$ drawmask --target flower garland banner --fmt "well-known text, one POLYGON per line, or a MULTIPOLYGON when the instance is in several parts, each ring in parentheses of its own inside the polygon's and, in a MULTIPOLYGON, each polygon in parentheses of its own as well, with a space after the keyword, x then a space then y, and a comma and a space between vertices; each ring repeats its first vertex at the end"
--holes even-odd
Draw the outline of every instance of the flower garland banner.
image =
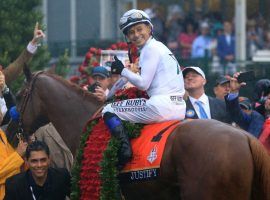
POLYGON ((110 139, 110 135, 109 131, 104 123, 102 118, 100 118, 97 124, 93 127, 90 135, 89 136, 84 148, 83 157, 81 165, 80 179, 79 183, 80 191, 80 200, 96 200, 100 199, 100 193, 102 182, 100 175, 101 169, 100 163, 103 159, 103 153, 107 147, 110 139))
POLYGON ((86 142, 93 127, 97 124, 97 120, 92 121, 88 122, 84 129, 83 133, 81 137, 80 145, 78 150, 74 165, 73 166, 71 174, 72 174, 71 183, 71 199, 74 200, 79 200, 80 198, 80 188, 78 184, 80 180, 81 162, 82 164, 83 156, 83 152, 86 142))
MULTIPOLYGON (((119 199, 119 185, 118 176, 119 172, 117 168, 118 159, 117 154, 119 148, 119 144, 118 140, 110 136, 109 131, 105 125, 103 119, 101 118, 88 122, 84 130, 75 163, 72 170, 72 185, 71 200, 99 200, 97 199, 105 200, 115 200, 119 199)), ((114 101, 117 101, 133 97, 140 98, 148 98, 147 94, 134 87, 120 90, 115 94, 114 101)), ((143 126, 143 124, 134 124, 127 122, 123 122, 124 127, 128 131, 130 139, 138 137, 143 126)))

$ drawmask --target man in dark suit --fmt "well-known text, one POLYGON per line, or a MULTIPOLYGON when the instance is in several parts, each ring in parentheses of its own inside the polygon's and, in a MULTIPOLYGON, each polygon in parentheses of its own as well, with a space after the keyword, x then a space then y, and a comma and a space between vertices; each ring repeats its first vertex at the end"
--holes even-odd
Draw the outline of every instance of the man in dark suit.
POLYGON ((40 141, 35 141, 27 147, 26 154, 26 162, 29 167, 28 171, 13 176, 6 181, 6 194, 4 198, 6 200, 31 200, 29 199, 38 200, 65 200, 66 196, 69 196, 70 192, 70 176, 68 170, 63 168, 62 169, 52 168, 49 167, 50 161, 49 155, 50 155, 48 146, 44 142, 40 141))
POLYGON ((186 118, 193 119, 215 119, 222 122, 229 123, 231 122, 230 118, 226 110, 226 106, 224 101, 212 97, 206 96, 204 86, 206 84, 206 80, 204 72, 198 67, 185 67, 182 72, 183 72, 185 87, 188 93, 188 97, 186 101, 186 118))
POLYGON ((233 62, 235 59, 235 38, 233 34, 232 33, 232 27, 231 22, 227 21, 226 20, 223 24, 224 28, 224 34, 218 37, 217 50, 218 54, 222 61, 226 63, 229 62, 233 62))
POLYGON ((238 72, 233 75, 233 77, 230 77, 230 93, 228 93, 225 97, 226 106, 228 111, 228 112, 235 123, 241 128, 252 134, 254 136, 258 138, 259 138, 260 135, 263 128, 264 122, 264 118, 261 114, 256 111, 252 109, 252 104, 250 100, 248 98, 244 97, 239 97, 239 94, 240 88, 246 85, 245 81, 240 83, 238 81, 238 76, 241 74, 238 72))

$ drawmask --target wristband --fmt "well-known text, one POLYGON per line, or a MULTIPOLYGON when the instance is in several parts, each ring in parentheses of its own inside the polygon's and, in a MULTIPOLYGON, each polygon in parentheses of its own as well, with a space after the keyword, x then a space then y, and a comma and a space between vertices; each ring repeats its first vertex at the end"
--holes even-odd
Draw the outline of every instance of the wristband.
POLYGON ((27 51, 31 53, 32 54, 34 54, 37 50, 37 45, 33 45, 30 41, 29 44, 27 46, 27 51))

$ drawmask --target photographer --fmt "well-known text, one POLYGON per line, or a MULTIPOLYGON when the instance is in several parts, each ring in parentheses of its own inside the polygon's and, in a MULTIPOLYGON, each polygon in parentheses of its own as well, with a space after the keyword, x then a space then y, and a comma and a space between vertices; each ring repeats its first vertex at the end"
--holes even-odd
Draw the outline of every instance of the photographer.
POLYGON ((255 103, 254 102, 254 107, 256 111, 260 113, 261 115, 265 116, 265 108, 264 104, 266 100, 267 96, 270 92, 270 80, 268 79, 260 79, 260 80, 256 82, 254 89, 253 99, 255 103))
POLYGON ((229 94, 225 96, 226 107, 227 111, 230 115, 233 121, 243 129, 258 138, 259 137, 262 130, 263 125, 264 121, 264 117, 259 113, 256 111, 252 109, 252 105, 249 99, 243 97, 239 98, 239 91, 241 87, 246 85, 246 83, 244 82, 238 82, 239 77, 240 73, 238 72, 231 77, 227 76, 230 81, 230 92, 229 94))
POLYGON ((262 133, 261 134, 259 138, 260 142, 265 146, 269 153, 270 155, 270 88, 269 88, 267 93, 263 94, 265 95, 263 106, 264 106, 265 120, 263 127, 262 133))
POLYGON ((88 91, 92 92, 96 97, 98 101, 105 102, 107 98, 106 98, 109 92, 110 81, 110 73, 105 67, 101 66, 98 66, 93 68, 92 73, 91 75, 95 82, 91 85, 88 87, 88 91))

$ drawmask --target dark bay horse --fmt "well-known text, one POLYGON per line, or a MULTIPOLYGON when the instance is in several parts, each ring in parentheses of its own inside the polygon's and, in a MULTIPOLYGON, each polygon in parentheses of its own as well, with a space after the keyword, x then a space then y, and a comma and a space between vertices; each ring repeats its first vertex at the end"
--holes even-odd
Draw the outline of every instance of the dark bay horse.
MULTIPOLYGON (((121 186, 125 199, 137 200, 145 199, 149 200, 153 199, 162 200, 170 199, 193 200, 203 199, 208 200, 248 200, 252 199, 261 200, 270 200, 270 158, 262 145, 256 139, 245 132, 220 122, 213 120, 194 120, 181 123, 168 138, 161 164, 159 178, 156 180, 130 183, 121 186)), ((33 132, 41 125, 50 121, 54 124, 56 128, 68 146, 74 154, 78 146, 81 132, 85 124, 91 115, 97 111, 101 104, 97 102, 92 95, 58 77, 44 73, 39 73, 32 77, 32 79, 28 72, 27 77, 29 84, 26 88, 24 98, 19 106, 24 131, 33 132)))

